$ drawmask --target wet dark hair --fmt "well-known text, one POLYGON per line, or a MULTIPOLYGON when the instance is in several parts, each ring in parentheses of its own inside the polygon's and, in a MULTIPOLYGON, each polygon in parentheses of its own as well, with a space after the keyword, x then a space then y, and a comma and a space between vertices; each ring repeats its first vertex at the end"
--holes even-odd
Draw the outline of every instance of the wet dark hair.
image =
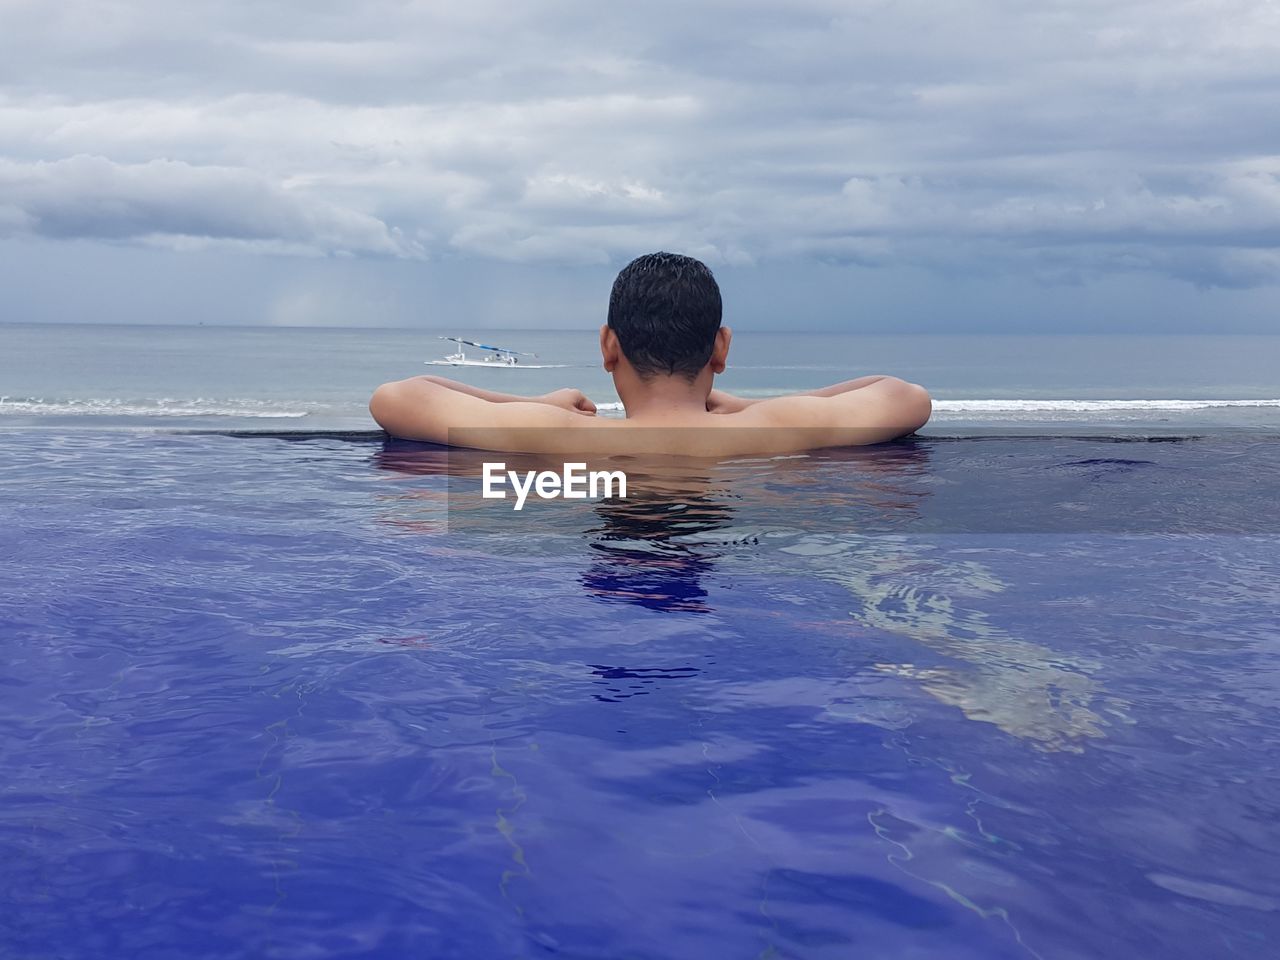
POLYGON ((680 374, 692 380, 708 364, 722 317, 722 304, 719 288, 709 268, 695 258, 664 252, 637 257, 619 273, 612 287, 607 322, 616 335, 627 359, 642 377, 680 374))

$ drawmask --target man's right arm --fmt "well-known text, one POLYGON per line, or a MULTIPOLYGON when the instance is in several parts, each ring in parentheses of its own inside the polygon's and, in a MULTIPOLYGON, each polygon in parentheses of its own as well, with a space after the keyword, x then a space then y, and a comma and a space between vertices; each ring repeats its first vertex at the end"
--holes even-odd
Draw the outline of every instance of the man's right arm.
POLYGON ((518 395, 489 390, 440 376, 432 375, 421 375, 400 383, 429 383, 493 403, 526 402, 544 403, 565 408, 576 407, 579 412, 594 414, 596 410, 595 405, 580 391, 570 388, 560 389, 544 395, 532 396, 518 395))
POLYGON ((382 428, 394 437, 445 444, 450 442, 450 431, 465 431, 452 438, 455 443, 466 439, 466 429, 479 430, 485 446, 495 449, 517 449, 526 446, 528 437, 517 435, 528 428, 577 426, 582 417, 594 417, 596 407, 579 391, 570 389, 560 390, 538 397, 525 397, 482 390, 442 378, 414 377, 384 384, 374 392, 369 405, 370 413, 382 428))

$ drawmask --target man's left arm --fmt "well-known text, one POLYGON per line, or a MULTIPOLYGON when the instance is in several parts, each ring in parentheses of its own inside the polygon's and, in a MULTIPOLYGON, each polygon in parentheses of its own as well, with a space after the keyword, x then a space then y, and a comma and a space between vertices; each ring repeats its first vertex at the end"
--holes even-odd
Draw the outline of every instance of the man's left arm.
POLYGON ((933 404, 927 390, 917 384, 887 376, 876 378, 874 383, 825 396, 799 395, 771 398, 756 405, 743 416, 746 425, 784 427, 796 449, 814 449, 832 446, 849 446, 883 442, 913 433, 929 421, 933 404))

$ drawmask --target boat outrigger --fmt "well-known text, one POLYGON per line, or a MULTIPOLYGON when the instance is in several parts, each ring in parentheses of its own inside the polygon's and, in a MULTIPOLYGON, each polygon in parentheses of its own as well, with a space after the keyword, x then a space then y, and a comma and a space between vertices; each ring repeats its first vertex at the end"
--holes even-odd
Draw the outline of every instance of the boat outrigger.
POLYGON ((482 344, 461 338, 440 336, 439 339, 451 341, 459 344, 457 351, 441 359, 425 361, 427 365, 492 367, 503 366, 509 367, 520 365, 527 367, 541 367, 536 364, 520 364, 520 357, 537 358, 537 354, 520 352, 507 348, 482 344), (479 359, 467 358, 463 346, 473 347, 490 352, 479 359))

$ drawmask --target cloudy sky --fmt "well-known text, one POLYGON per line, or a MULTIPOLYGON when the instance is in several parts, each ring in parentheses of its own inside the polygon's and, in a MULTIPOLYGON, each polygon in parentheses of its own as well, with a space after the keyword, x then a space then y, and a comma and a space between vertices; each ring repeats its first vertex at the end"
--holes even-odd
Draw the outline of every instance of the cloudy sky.
POLYGON ((297 0, 0 0, 0 320, 569 327, 599 323, 612 275, 632 256, 660 248, 703 257, 721 278, 729 318, 744 328, 946 331, 1280 331, 1280 5, 1270 0, 702 0, 616 5, 560 0, 442 2, 297 0))

